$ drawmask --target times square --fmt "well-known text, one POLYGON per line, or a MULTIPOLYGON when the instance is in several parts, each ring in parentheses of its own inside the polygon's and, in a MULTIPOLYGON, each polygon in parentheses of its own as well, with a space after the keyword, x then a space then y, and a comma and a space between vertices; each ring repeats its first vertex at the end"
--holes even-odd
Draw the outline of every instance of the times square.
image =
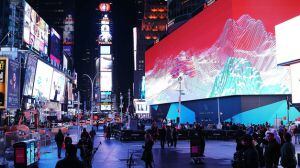
POLYGON ((277 167, 290 168, 300 167, 300 0, 119 0, 0 0, 0 168, 32 168, 99 168, 141 168, 193 167, 214 168, 256 168, 260 167, 273 168, 277 167))

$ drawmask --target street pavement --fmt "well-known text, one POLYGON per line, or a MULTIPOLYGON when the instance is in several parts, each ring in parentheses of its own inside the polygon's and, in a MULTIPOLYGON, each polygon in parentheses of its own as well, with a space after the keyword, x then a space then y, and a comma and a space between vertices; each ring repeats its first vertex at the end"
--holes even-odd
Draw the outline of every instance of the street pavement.
MULTIPOLYGON (((235 149, 235 141, 230 141, 208 140, 206 142, 205 157, 202 164, 196 165, 191 162, 190 151, 190 147, 189 141, 179 141, 176 148, 172 147, 163 149, 160 148, 160 143, 156 142, 153 148, 154 162, 154 168, 193 168, 197 167, 204 168, 210 168, 214 167, 223 168, 231 167, 231 160, 233 156, 235 149)), ((95 146, 99 145, 100 140, 102 142, 98 150, 95 154, 93 161, 93 168, 104 168, 108 167, 115 168, 123 168, 127 167, 126 163, 130 153, 134 152, 133 157, 134 163, 132 167, 139 168, 145 167, 143 161, 141 160, 142 152, 143 141, 133 142, 121 142, 117 140, 113 139, 109 140, 105 140, 102 132, 97 132, 94 143, 94 147, 95 146)), ((39 168, 54 168, 57 161, 58 161, 57 154, 57 149, 54 143, 52 146, 44 147, 41 150, 41 157, 39 163, 39 168)), ((296 150, 298 154, 300 151, 300 145, 296 145, 296 150)), ((64 153, 61 155, 64 156, 64 153)), ((78 155, 79 157, 79 150, 78 155)))

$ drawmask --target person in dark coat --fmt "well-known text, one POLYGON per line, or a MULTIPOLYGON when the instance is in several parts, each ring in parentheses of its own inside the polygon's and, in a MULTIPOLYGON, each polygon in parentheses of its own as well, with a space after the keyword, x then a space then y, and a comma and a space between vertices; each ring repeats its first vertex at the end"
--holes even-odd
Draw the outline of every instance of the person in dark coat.
POLYGON ((265 162, 266 168, 273 168, 278 166, 277 164, 278 162, 277 157, 278 159, 278 155, 280 155, 280 145, 276 140, 273 133, 269 131, 268 133, 267 131, 267 144, 265 148, 265 154, 264 152, 265 162))
POLYGON ((66 147, 66 157, 63 159, 58 161, 55 167, 56 168, 84 168, 84 166, 82 162, 77 158, 77 148, 73 145, 72 144, 66 147))
POLYGON ((178 131, 177 130, 173 125, 172 130, 172 140, 175 148, 176 148, 178 137, 178 131))
POLYGON ((83 128, 83 130, 81 134, 81 139, 86 139, 90 138, 90 136, 86 129, 87 128, 83 128))
POLYGON ((154 142, 150 133, 146 133, 145 136, 145 145, 143 146, 144 150, 142 155, 142 159, 145 163, 145 167, 148 168, 148 167, 150 168, 154 167, 152 166, 153 158, 152 148, 154 144, 154 142))
POLYGON ((168 147, 173 146, 172 130, 170 127, 171 126, 168 126, 166 131, 166 135, 167 143, 168 147))
POLYGON ((94 142, 94 138, 96 134, 96 132, 92 126, 92 129, 89 134, 91 138, 92 142, 94 142))
POLYGON ((93 150, 93 145, 91 139, 88 137, 87 139, 84 135, 83 138, 80 139, 77 145, 77 146, 80 150, 80 155, 83 161, 85 168, 89 168, 93 165, 91 165, 93 150))
POLYGON ((285 142, 281 148, 281 165, 285 168, 296 168, 297 162, 295 156, 295 147, 292 143, 292 137, 290 133, 286 133, 284 137, 285 141, 285 142))
POLYGON ((61 151, 64 140, 64 136, 60 128, 58 132, 58 133, 55 137, 55 141, 57 145, 58 158, 61 158, 61 151))
POLYGON ((163 124, 161 131, 160 129, 160 140, 161 148, 164 149, 166 138, 166 128, 163 124))
POLYGON ((260 167, 264 167, 265 166, 265 162, 263 154, 263 148, 261 147, 262 141, 259 136, 255 133, 254 132, 252 136, 253 138, 253 143, 258 153, 259 159, 259 165, 260 167))
POLYGON ((203 129, 201 126, 197 125, 196 129, 197 135, 199 139, 200 143, 201 156, 204 156, 205 146, 205 137, 203 129))
POLYGON ((259 156, 257 151, 252 141, 254 141, 253 140, 252 136, 247 134, 248 135, 243 136, 241 142, 243 146, 243 154, 244 160, 243 158, 244 164, 243 168, 258 168, 259 166, 259 156))
POLYGON ((68 133, 67 136, 66 136, 64 141, 65 143, 66 149, 68 145, 72 145, 72 139, 69 135, 68 133))

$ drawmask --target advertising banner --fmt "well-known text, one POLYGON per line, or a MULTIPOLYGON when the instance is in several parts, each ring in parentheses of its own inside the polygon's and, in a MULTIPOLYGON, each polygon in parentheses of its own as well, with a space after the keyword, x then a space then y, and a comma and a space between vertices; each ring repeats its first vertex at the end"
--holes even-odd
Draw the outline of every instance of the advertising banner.
POLYGON ((7 71, 7 59, 5 58, 0 58, 0 108, 5 108, 6 92, 6 81, 7 75, 6 77, 7 71))
POLYGON ((112 92, 109 91, 105 92, 101 92, 101 102, 112 102, 111 93, 112 92))
POLYGON ((53 73, 52 82, 51 86, 50 99, 56 101, 64 102, 64 98, 65 84, 65 77, 62 73, 55 71, 53 73))
POLYGON ((102 110, 100 111, 110 111, 111 109, 112 104, 110 103, 101 103, 100 109, 102 110))
POLYGON ((33 92, 33 96, 36 97, 40 97, 49 100, 50 91, 52 78, 53 70, 54 69, 42 61, 38 61, 37 66, 35 79, 33 92))
POLYGON ((41 53, 46 54, 48 53, 48 41, 49 27, 47 23, 35 12, 29 4, 25 2, 24 17, 23 37, 23 41, 27 44, 27 46, 36 50, 41 53))
POLYGON ((100 71, 112 71, 112 59, 111 55, 101 55, 100 67, 100 71))
POLYGON ((9 60, 8 72, 7 91, 7 108, 19 108, 20 106, 20 64, 17 62, 13 60, 9 60))
POLYGON ((101 81, 100 88, 101 91, 111 91, 112 89, 112 72, 101 72, 101 76, 100 81, 101 81))
POLYGON ((61 38, 59 34, 54 30, 56 29, 51 28, 50 38, 51 42, 50 45, 51 43, 50 50, 50 59, 55 61, 58 64, 60 64, 62 60, 61 55, 62 55, 61 50, 61 38))
POLYGON ((28 55, 26 69, 24 81, 23 95, 30 96, 32 95, 33 86, 35 77, 37 62, 37 58, 33 56, 28 55))

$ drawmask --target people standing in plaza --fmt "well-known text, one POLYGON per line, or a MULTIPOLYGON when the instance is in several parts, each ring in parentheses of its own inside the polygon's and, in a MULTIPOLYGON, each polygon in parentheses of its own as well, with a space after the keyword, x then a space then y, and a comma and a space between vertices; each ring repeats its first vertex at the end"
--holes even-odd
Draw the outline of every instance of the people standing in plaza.
POLYGON ((267 134, 267 143, 265 149, 264 155, 265 159, 265 162, 266 168, 273 168, 278 166, 278 156, 280 156, 280 145, 276 140, 274 136, 274 133, 270 131, 269 131, 265 134, 267 134))
POLYGON ((168 147, 173 146, 173 140, 172 135, 172 131, 170 126, 168 126, 166 131, 166 135, 167 143, 168 147))
POLYGON ((105 130, 106 134, 106 139, 109 140, 110 140, 111 136, 111 128, 109 124, 108 125, 106 128, 106 132, 105 130))
POLYGON ((151 126, 151 134, 154 142, 155 142, 158 136, 158 128, 156 122, 154 121, 151 126))
POLYGON ((55 167, 56 168, 84 168, 84 166, 82 162, 82 161, 79 160, 77 156, 77 149, 74 145, 70 144, 72 145, 66 146, 66 155, 64 159, 58 161, 55 167))
POLYGON ((55 137, 55 141, 57 146, 58 158, 61 158, 61 152, 64 140, 64 136, 61 130, 60 128, 56 136, 55 137))
POLYGON ((92 129, 89 134, 91 138, 91 141, 94 142, 94 138, 96 134, 96 132, 92 126, 92 129))
POLYGON ((257 151, 252 141, 253 141, 253 139, 251 135, 247 134, 242 138, 241 142, 243 146, 243 167, 246 168, 258 168, 259 166, 259 156, 257 151))
POLYGON ((296 168, 297 162, 295 156, 295 146, 291 143, 292 139, 292 137, 290 133, 286 133, 284 137, 285 141, 285 142, 281 148, 281 165, 285 168, 296 168))
POLYGON ((96 127, 98 133, 100 122, 99 124, 99 120, 96 121, 96 127))
POLYGON ((163 125, 161 130, 160 131, 160 140, 161 148, 164 149, 166 138, 166 129, 165 125, 163 125))
POLYGON ((144 150, 142 155, 142 159, 145 163, 145 167, 148 168, 152 168, 153 166, 152 167, 153 157, 152 148, 154 144, 154 142, 150 133, 148 131, 145 135, 145 145, 143 146, 144 150))
POLYGON ((298 144, 296 143, 300 144, 300 126, 295 126, 294 130, 295 140, 295 144, 298 144))
POLYGON ((66 136, 64 141, 65 143, 66 148, 70 145, 72 145, 72 139, 68 133, 67 136, 66 136))
POLYGON ((86 138, 84 139, 90 138, 90 136, 86 129, 87 128, 83 128, 83 130, 81 134, 81 138, 86 138))
POLYGON ((172 126, 172 139, 174 147, 176 148, 177 144, 178 136, 178 132, 175 126, 172 126))
POLYGON ((93 144, 92 143, 91 138, 87 136, 82 136, 77 145, 77 146, 80 150, 80 155, 83 161, 84 165, 85 168, 90 168, 92 165, 91 161, 92 161, 93 144))

